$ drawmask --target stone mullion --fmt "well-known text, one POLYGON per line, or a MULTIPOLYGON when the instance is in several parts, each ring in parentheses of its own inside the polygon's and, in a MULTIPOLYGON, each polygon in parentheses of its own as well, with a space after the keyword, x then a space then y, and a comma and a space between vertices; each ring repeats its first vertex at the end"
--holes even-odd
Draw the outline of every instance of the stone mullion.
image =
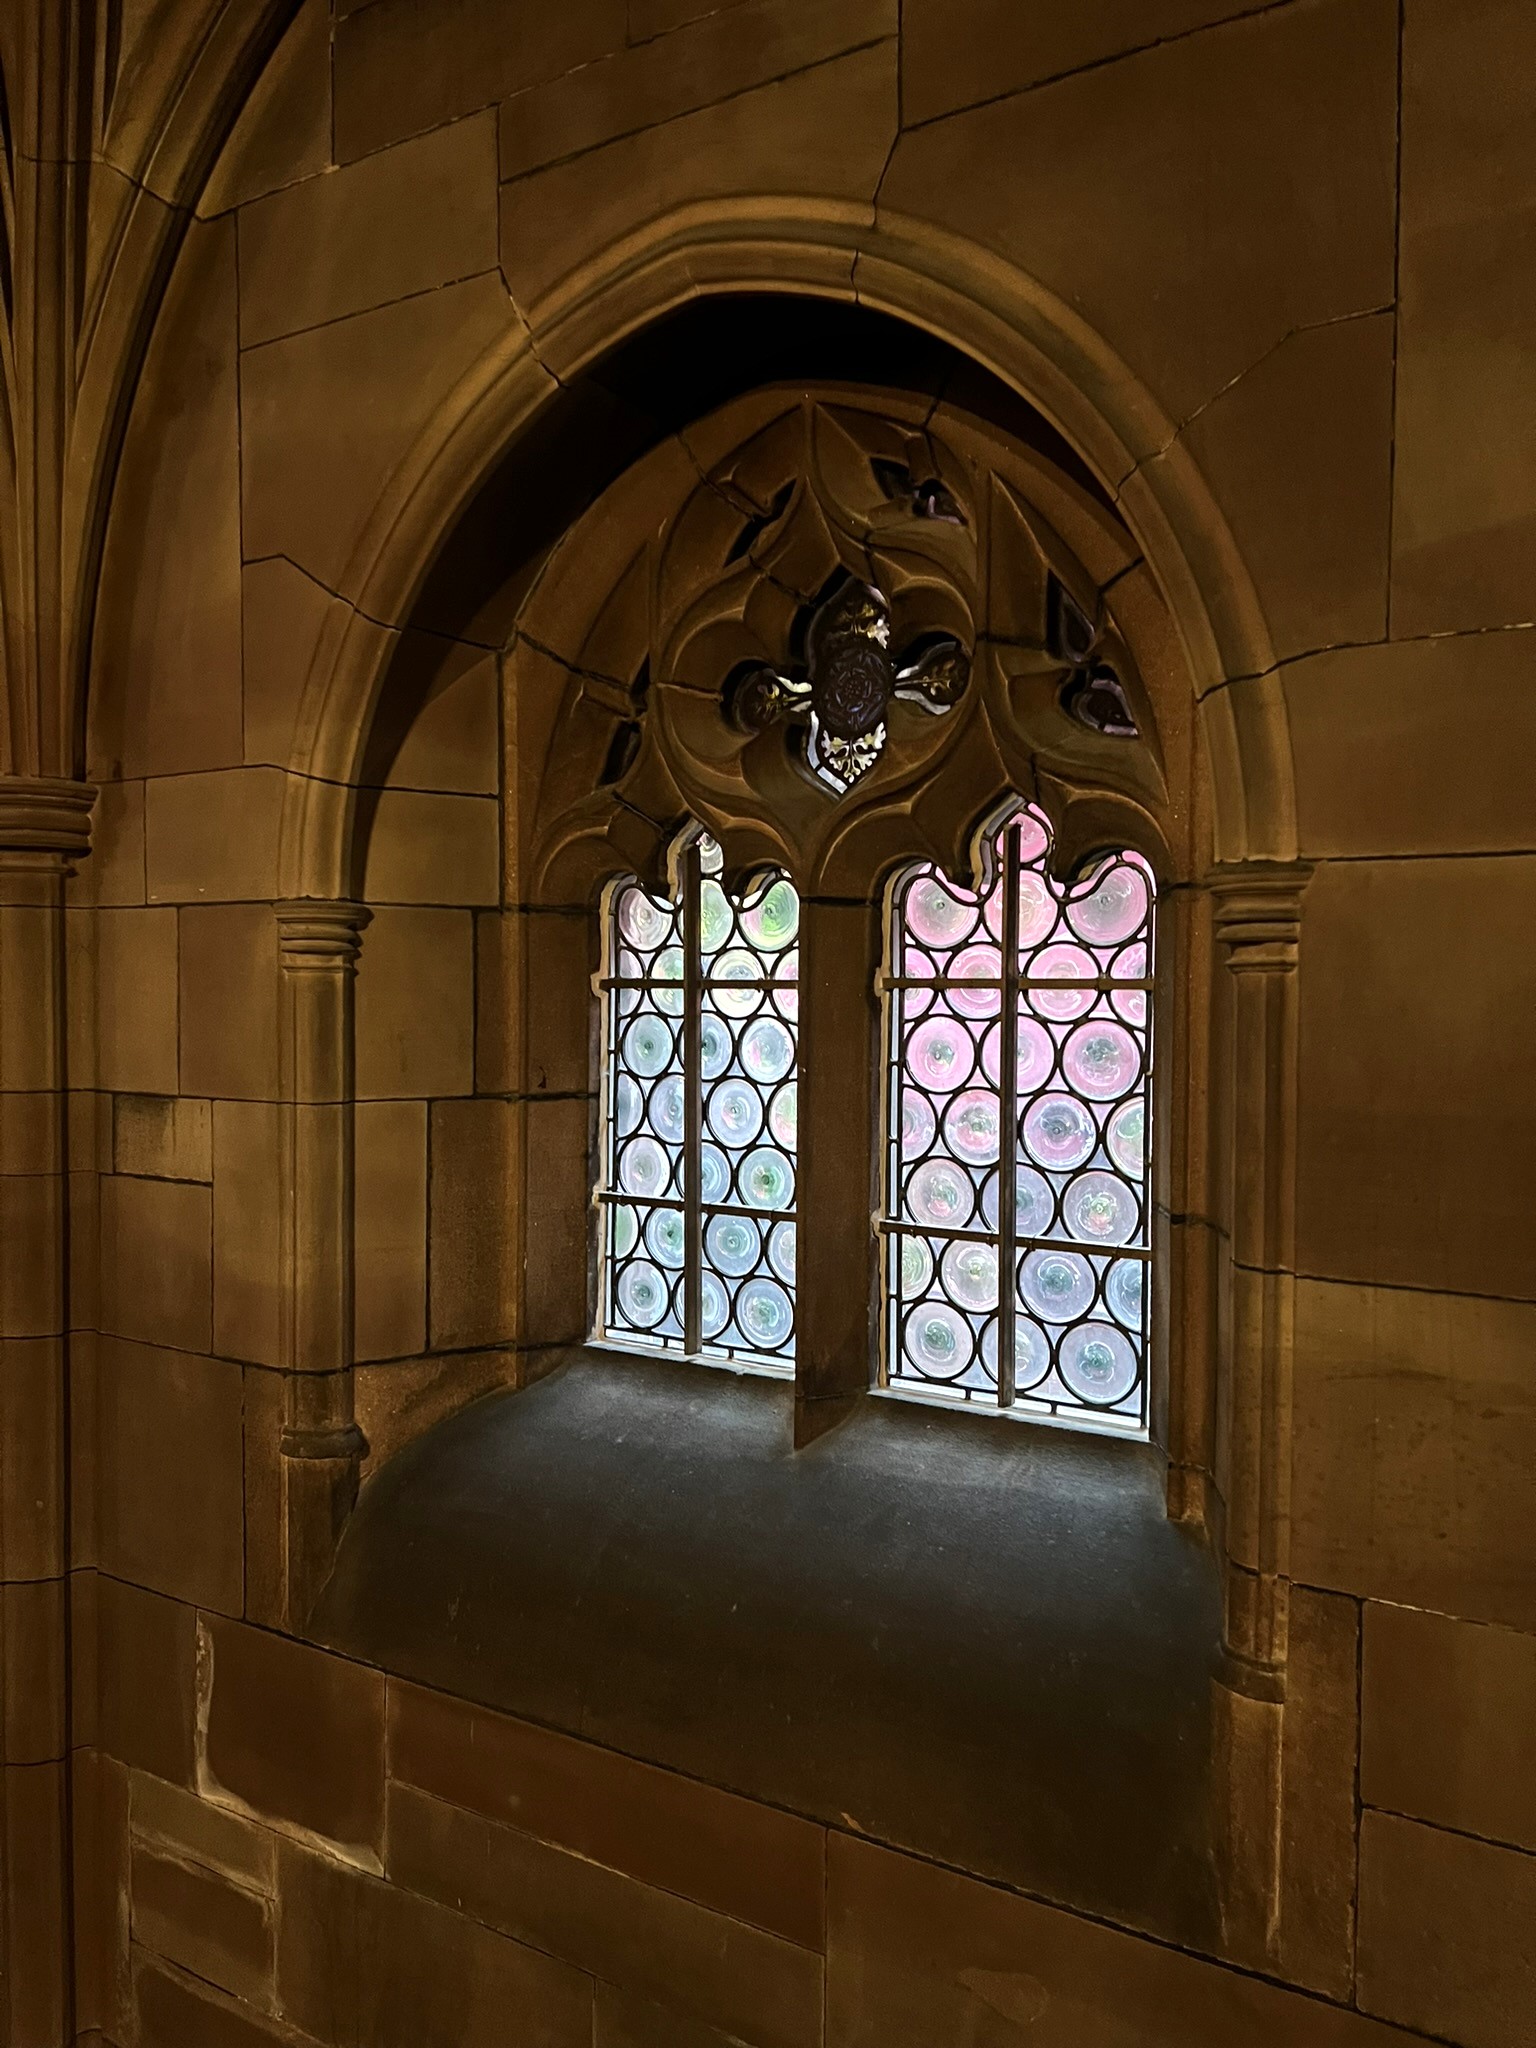
POLYGON ((1302 866, 1256 866, 1219 877, 1214 885, 1216 933, 1228 977, 1229 1092, 1226 1107, 1232 1302, 1226 1397, 1223 1667, 1217 1691, 1217 1737, 1227 1780, 1227 1828, 1223 1860, 1229 1936, 1237 1952, 1253 1960, 1274 1959, 1279 1939, 1280 1853, 1283 1830, 1282 1725, 1286 1689, 1290 1572, 1299 923, 1301 895, 1310 872, 1302 866))
POLYGON ((280 1267, 283 1366, 286 1378, 281 1452, 285 1617, 290 1626, 301 1626, 333 1560, 336 1541, 355 1499, 364 1441, 355 1421, 352 1378, 354 1057, 353 1021, 356 959, 368 910, 348 901, 302 901, 277 904, 281 988, 282 1136, 280 1267))
POLYGON ((4 1198, 0 1242, 0 1596, 0 1868, 4 1868, 0 2037, 15 2042, 72 2038, 72 1973, 68 1947, 70 1866, 68 1584, 70 1553, 67 1286, 69 1217, 66 1136, 64 884, 89 842, 90 788, 70 782, 6 777, 0 781, 0 1187, 4 1198))
POLYGON ((879 951, 880 917, 878 905, 807 899, 802 902, 800 959, 796 1441, 805 1443, 842 1418, 869 1386, 876 1328, 877 1248, 873 1230, 879 1126, 875 980, 879 951))

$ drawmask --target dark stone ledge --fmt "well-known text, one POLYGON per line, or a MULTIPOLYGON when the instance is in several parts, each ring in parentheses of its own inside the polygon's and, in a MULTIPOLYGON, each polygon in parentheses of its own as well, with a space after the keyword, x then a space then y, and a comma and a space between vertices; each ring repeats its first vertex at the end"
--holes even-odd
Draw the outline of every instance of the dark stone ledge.
POLYGON ((1220 1593, 1210 1554, 1164 1516, 1160 1460, 1141 1446, 875 1398, 808 1450, 791 1450, 789 1388, 772 1380, 585 1352, 527 1391, 484 1399, 409 1446, 364 1491, 314 1626, 320 1640, 395 1673, 1052 1899, 1202 1947, 1211 1942, 1213 1913, 1207 1818, 1209 1680, 1216 1664, 1220 1593))

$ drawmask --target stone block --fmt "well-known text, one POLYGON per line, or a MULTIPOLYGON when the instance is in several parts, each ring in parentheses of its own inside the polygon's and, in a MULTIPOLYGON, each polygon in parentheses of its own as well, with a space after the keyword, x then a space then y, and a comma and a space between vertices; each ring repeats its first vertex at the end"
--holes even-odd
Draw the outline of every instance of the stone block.
POLYGON ((101 1574, 76 1574, 73 1583, 76 1741, 164 1780, 188 1786, 193 1779, 196 1706, 196 1615, 191 1607, 101 1574))
POLYGON ((1182 441, 1211 486, 1253 580, 1279 658, 1342 642, 1380 639, 1386 631, 1391 479, 1394 325, 1390 312, 1295 332, 1201 410, 1183 430, 1182 441))
POLYGON ((8 1578, 51 1577, 64 1571, 64 1431, 65 1367, 63 1338, 55 1335, 32 1338, 0 1337, 0 1568, 8 1578))
POLYGON ((1536 539, 1536 474, 1532 462, 1536 401, 1526 369, 1536 338, 1536 165, 1531 149, 1529 80, 1536 65, 1536 17, 1522 0, 1410 0, 1403 16, 1401 238, 1392 630, 1406 636, 1531 620, 1530 562, 1536 539))
MULTIPOLYGON (((500 786, 500 712, 498 658, 467 647, 449 646, 431 635, 408 632, 402 635, 393 680, 411 677, 410 701, 397 707, 408 724, 391 751, 383 778, 389 788, 496 796, 500 786)), ((387 715, 381 706, 379 726, 387 715)))
POLYGON ((33 1766, 57 1761, 66 1755, 69 1744, 66 1707, 67 1641, 67 1587, 62 1577, 0 1584, 0 1764, 33 1766))
POLYGON ((112 1170, 119 1175, 206 1183, 212 1180, 212 1105, 203 1099, 147 1095, 117 1095, 112 1106, 112 1170))
POLYGON ((200 199, 198 211, 205 216, 227 211, 325 169, 330 160, 331 124, 330 91, 331 47, 328 0, 304 0, 249 93, 200 199))
POLYGON ((224 1794, 257 1815, 319 1837, 363 1858, 374 1858, 382 1846, 384 1795, 384 1682, 382 1674, 276 1635, 234 1622, 212 1619, 202 1624, 202 1642, 210 1676, 204 1754, 206 1788, 214 1798, 224 1794))
POLYGON ((400 1448, 439 1422, 487 1394, 519 1383, 519 1357, 510 1348, 361 1362, 354 1373, 355 1414, 370 1447, 361 1470, 365 1481, 388 1462, 400 1448))
POLYGON ((354 1356, 359 1360, 404 1357, 423 1351, 426 1342, 427 1106, 422 1102, 362 1102, 355 1112, 355 1211, 354 1356))
POLYGON ((347 569, 358 535, 376 511, 399 464, 462 376, 515 327, 515 315, 500 277, 482 276, 250 350, 242 358, 244 539, 248 558, 283 554, 329 589, 348 596, 347 569))
POLYGON ((197 1183, 161 1181, 119 1174, 104 1176, 101 1183, 101 1327, 112 1335, 194 1351, 207 1351, 211 1342, 212 1258, 210 1189, 197 1183))
POLYGON ((135 906, 145 901, 144 848, 144 781, 108 779, 101 782, 92 818, 92 852, 68 887, 71 901, 105 906, 135 906))
POLYGON ((1536 2007, 1536 1857, 1368 1810, 1362 1818, 1359 1926, 1359 2002, 1363 2009, 1469 2048, 1527 2048, 1536 2007))
POLYGON ((282 1108, 267 1102, 218 1102, 213 1105, 212 1131, 213 1177, 212 1213, 214 1349, 222 1356, 276 1366, 282 1358, 281 1218, 280 1197, 282 1108))
POLYGON ((976 103, 989 101, 1264 8, 1267 0, 1099 0, 1069 8, 1018 6, 1015 0, 903 0, 903 118, 910 127, 976 103))
POLYGON ((582 1858, 814 1950, 823 1945, 825 1831, 802 1819, 581 1741, 395 1681, 390 1687, 389 1750, 391 1779, 572 1852, 582 1858))
POLYGON ((15 2043, 38 2043, 50 2048, 64 2038, 69 2004, 70 1952, 70 1878, 66 1862, 69 1834, 67 1765, 57 1762, 39 1765, 0 1767, 0 1846, 7 1878, 6 1911, 7 1957, 2 2003, 10 2036, 15 2043))
POLYGON ((128 1971, 129 1927, 129 1814, 128 1775, 121 1764, 93 1749, 76 1749, 71 1758, 72 1825, 76 2024, 88 2037, 99 2028, 104 2042, 127 2039, 132 1997, 128 1971))
POLYGON ((1525 763, 1536 748, 1536 632, 1466 634, 1329 651, 1285 666, 1283 684, 1294 757, 1301 852, 1308 857, 1530 851, 1533 841, 1525 763))
POLYGON ((276 1837, 270 1832, 187 1791, 141 1771, 131 1771, 126 1782, 133 1836, 178 1861, 223 1874, 246 1890, 268 1897, 274 1895, 276 1878, 276 1837))
POLYGON ((238 418, 235 230, 232 222, 190 223, 136 390, 108 526, 92 678, 91 757, 115 777, 157 776, 236 765, 241 759, 240 662, 240 423, 238 418))
POLYGON ((335 40, 336 147, 343 162, 491 104, 539 80, 555 78, 623 46, 626 35, 626 0, 574 0, 567 6, 509 13, 499 0, 383 0, 377 5, 352 12, 338 25, 335 40))
POLYGON ((390 789, 379 796, 367 847, 365 895, 372 904, 430 904, 476 906, 496 903, 500 897, 500 816, 496 802, 486 798, 390 789))
POLYGON ((273 1995, 274 1935, 271 1901, 210 1871, 136 1844, 131 1859, 132 1935, 140 1945, 232 1995, 260 2006, 269 2006, 273 1995))
POLYGON ((277 937, 271 907, 261 904, 222 904, 186 907, 179 914, 181 1030, 180 1049, 181 1088, 189 1094, 227 1099, 276 1100, 279 1094, 277 937))
POLYGON ((502 186, 502 265, 519 305, 532 307, 578 260, 688 202, 775 193, 871 203, 896 130, 896 41, 892 39, 606 145, 502 186), (562 224, 575 219, 585 224, 578 250, 562 224), (817 136, 816 148, 806 148, 806 135, 817 136))
POLYGON ((254 1365, 244 1368, 245 1432, 244 1499, 246 1530, 246 1619, 265 1627, 281 1628, 288 1614, 288 1545, 280 1444, 287 1417, 288 1380, 283 1374, 254 1365))
POLYGON ((390 905, 374 910, 359 956, 356 987, 356 1064, 358 1098, 421 1098, 467 1094, 473 1089, 475 985, 472 918, 470 911, 390 905))
POLYGON ((738 2048, 737 2039, 673 2009, 599 1983, 595 1989, 593 2048, 738 2048))
POLYGON ((821 2042, 822 1962, 820 1955, 398 1785, 390 1794, 388 1869, 392 1880, 624 1989, 665 2002, 681 2013, 766 2048, 808 2048, 821 2042))
POLYGON ((1295 1586, 1290 1597, 1288 1694, 1283 1723, 1283 1833, 1281 1854, 1280 1973, 1288 1980, 1347 2003, 1353 1986, 1357 1845, 1357 1791, 1360 1615, 1356 1601, 1295 1586))
MULTIPOLYGON (((980 243, 1036 279, 1096 332, 1178 421, 1187 419, 1298 328, 1389 305, 1394 293, 1397 9, 1392 0, 1322 0, 1320 4, 1264 12, 1088 70, 1017 99, 1001 100, 904 133, 881 188, 881 207, 918 216, 980 243)), ((1068 36, 1101 9, 1016 9, 1019 20, 1058 23, 1068 36)))
POLYGON ((274 558, 246 563, 243 574, 244 760, 288 768, 294 752, 298 714, 309 670, 329 614, 340 609, 342 603, 289 560, 274 558))
POLYGON ((506 2048, 591 2048, 592 1988, 575 1970, 440 1906, 286 1846, 280 1859, 281 1927, 278 1968, 280 2003, 289 2018, 320 2040, 372 2048, 506 2048))
POLYGON ((497 263, 496 189, 497 155, 494 118, 486 113, 377 152, 334 172, 304 180, 242 209, 239 220, 241 338, 248 347, 491 270, 497 263))
POLYGON ((1365 1608, 1360 1792, 1364 1803, 1444 1827, 1536 1851, 1536 1636, 1404 1607, 1371 1603, 1365 1608))
POLYGON ((510 910, 484 913, 476 918, 477 961, 476 1088, 487 1093, 587 1093, 593 1084, 596 1022, 590 982, 596 966, 595 920, 588 912, 510 910))
POLYGON ((17 1338, 44 1338, 63 1330, 65 1313, 65 1280, 56 1221, 61 1186, 55 1174, 0 1174, 0 1241, 5 1247, 5 1259, 0 1268, 0 1329, 17 1338))
POLYGON ((1027 2039, 1033 2048, 1191 2048, 1194 2044, 1248 2042, 1268 2048, 1407 2048, 1408 2037, 1381 2022, 869 1844, 835 1834, 829 1838, 827 2048, 932 2048, 941 2041, 999 2048, 1027 2039))
POLYGON ((1384 1600, 1458 1609, 1468 1617, 1536 1630, 1536 1502, 1528 1479, 1536 1452, 1536 1397, 1528 1366, 1536 1330, 1536 1306, 1403 1289, 1374 1289, 1303 1281, 1298 1287, 1295 1343, 1292 1568, 1299 1579, 1384 1600))
POLYGON ((1520 931, 1536 920, 1536 858, 1338 862, 1322 868, 1308 887, 1301 935, 1297 1243, 1299 1269, 1309 1275, 1529 1299, 1536 1297, 1536 1243, 1524 1232, 1490 1228, 1490 1218, 1522 1213, 1536 1176, 1536 1100, 1510 1084, 1507 1065, 1489 1050, 1536 1007, 1536 952, 1490 942, 1489 929, 1520 931))
POLYGON ((500 108, 501 177, 508 179, 715 103, 897 33, 897 0, 744 0, 718 12, 699 7, 697 17, 667 33, 630 44, 595 62, 513 95, 500 108))
POLYGON ((232 1614, 240 1611, 243 1597, 242 1396, 240 1368, 225 1361, 103 1336, 99 1349, 99 1545, 103 1570, 179 1599, 232 1614))
POLYGON ((268 899, 278 892, 277 845, 284 790, 283 775, 271 768, 238 766, 219 773, 155 778, 146 788, 146 876, 150 902, 195 903, 268 899))
POLYGON ((478 1099, 431 1105, 429 1289, 430 1342, 436 1347, 492 1345, 512 1341, 533 1346, 578 1341, 586 1329, 587 1214, 590 1105, 584 1098, 515 1103, 478 1099), (524 1161, 537 1158, 540 1170, 532 1184, 524 1180, 524 1161))
POLYGON ((96 954, 96 1074, 99 1085, 106 1089, 171 1095, 177 1091, 178 943, 176 913, 168 909, 121 908, 98 911, 94 919, 96 954))
POLYGON ((249 2008, 151 1956, 138 1952, 135 1957, 134 1984, 139 2048, 280 2048, 295 2048, 290 2031, 263 2021, 249 2008))

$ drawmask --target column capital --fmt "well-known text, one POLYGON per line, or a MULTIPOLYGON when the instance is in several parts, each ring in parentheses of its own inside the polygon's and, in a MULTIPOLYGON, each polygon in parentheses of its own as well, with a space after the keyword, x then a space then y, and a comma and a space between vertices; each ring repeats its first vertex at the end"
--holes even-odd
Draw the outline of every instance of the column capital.
POLYGON ((1219 867, 1211 872, 1206 883, 1213 900, 1216 937, 1228 951, 1230 967, 1235 971, 1289 971, 1296 966, 1302 897, 1313 872, 1311 863, 1252 862, 1219 867))
POLYGON ((281 961, 285 968, 302 971, 347 968, 355 962, 360 949, 362 932, 372 917, 369 908, 355 901, 340 899, 286 899, 274 903, 281 961))
POLYGON ((92 784, 56 778, 0 775, 0 857, 13 854, 52 855, 65 865, 89 853, 91 844, 91 813, 98 792, 92 784))

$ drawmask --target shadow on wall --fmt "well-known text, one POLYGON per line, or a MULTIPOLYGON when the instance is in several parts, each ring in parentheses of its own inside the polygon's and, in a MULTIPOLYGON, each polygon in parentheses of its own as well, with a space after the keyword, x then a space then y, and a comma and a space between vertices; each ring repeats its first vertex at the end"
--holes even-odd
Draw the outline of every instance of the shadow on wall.
POLYGON ((364 1493, 313 1628, 319 1640, 394 1672, 780 1806, 1199 1948, 1215 1937, 1207 1830, 1208 1697, 1219 1632, 1219 1586, 1211 1556, 1165 1515, 1160 1460, 1141 1447, 874 1401, 811 1450, 790 1452, 789 1388, 761 1379, 578 1352, 552 1379, 477 1404, 407 1447, 364 1493))

